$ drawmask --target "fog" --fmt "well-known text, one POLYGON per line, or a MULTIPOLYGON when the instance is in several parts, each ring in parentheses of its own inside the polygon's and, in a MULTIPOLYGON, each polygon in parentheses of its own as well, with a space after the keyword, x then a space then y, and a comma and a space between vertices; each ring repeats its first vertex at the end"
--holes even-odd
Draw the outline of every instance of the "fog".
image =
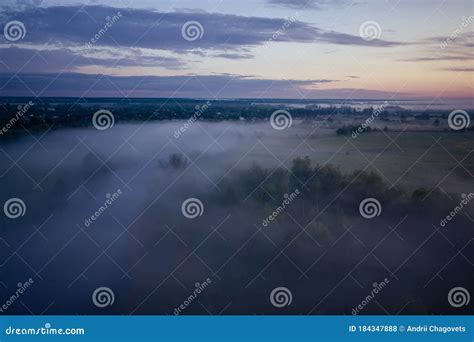
POLYGON ((2 299, 7 300, 15 291, 18 284, 34 278, 34 283, 9 310, 8 314, 171 314, 208 278, 213 281, 180 314, 350 314, 372 291, 374 284, 389 279, 388 285, 361 310, 360 314, 460 314, 468 309, 453 309, 445 299, 451 287, 472 285, 472 228, 473 206, 471 202, 444 228, 439 223, 462 199, 453 189, 464 188, 466 194, 472 193, 472 178, 449 177, 448 195, 436 191, 423 193, 422 199, 414 199, 413 192, 420 187, 432 188, 444 174, 435 169, 419 183, 418 176, 409 174, 393 188, 382 180, 363 176, 353 183, 345 183, 355 169, 363 169, 367 164, 361 156, 358 166, 342 163, 348 155, 343 137, 330 147, 325 139, 334 137, 334 130, 316 123, 309 124, 294 120, 292 128, 280 131, 273 129, 268 122, 193 122, 186 130, 183 121, 137 124, 117 124, 103 131, 92 128, 57 130, 0 143, 1 203, 17 197, 25 203, 24 215, 14 219, 2 215, 0 219, 2 299), (319 185, 322 192, 316 193, 299 179, 279 182, 292 167, 293 158, 311 156, 312 166, 336 164, 342 171, 321 169, 327 175, 319 185), (360 216, 358 204, 366 197, 379 198, 383 212, 372 220, 360 216), (90 298, 94 290, 103 286, 113 289, 114 304, 99 309, 90 298), (278 286, 291 289, 292 303, 282 308, 272 305, 269 294, 278 286), (182 212, 182 203, 191 197, 202 201, 202 214, 188 219, 182 212), (266 226, 261 223, 296 189, 303 192, 266 226), (412 186, 411 177, 417 178, 416 187, 412 186), (274 187, 266 187, 267 180, 273 182, 274 187), (99 208, 109 201, 105 210, 99 208))

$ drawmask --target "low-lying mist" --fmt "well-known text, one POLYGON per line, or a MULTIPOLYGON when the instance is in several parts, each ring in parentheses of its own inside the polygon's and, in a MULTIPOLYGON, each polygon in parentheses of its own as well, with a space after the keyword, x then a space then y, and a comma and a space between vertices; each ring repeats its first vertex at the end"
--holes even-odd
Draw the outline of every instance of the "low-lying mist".
POLYGON ((465 189, 465 197, 445 189, 434 189, 432 179, 438 171, 426 176, 426 184, 410 185, 410 173, 399 184, 391 185, 377 169, 344 165, 331 159, 343 160, 348 154, 343 136, 332 148, 322 141, 334 131, 294 121, 294 127, 284 131, 273 130, 268 123, 195 122, 178 134, 185 121, 140 124, 117 124, 104 132, 92 128, 60 130, 0 143, 1 203, 11 198, 21 199, 25 203, 24 215, 14 219, 1 215, 0 266, 3 300, 10 298, 19 284, 34 278, 34 283, 6 313, 11 314, 174 314, 182 304, 179 314, 349 314, 365 300, 361 314, 467 314, 468 308, 454 309, 446 299, 451 287, 472 285, 473 235, 472 225, 473 207, 470 202, 446 224, 439 223, 473 192, 472 178, 456 179, 458 186, 465 189), (90 298, 98 287, 109 287, 114 293, 114 303, 101 309, 90 298), (291 301, 284 307, 272 305, 271 292, 280 286, 291 291, 291 301), (361 201, 375 198, 381 207, 375 206, 376 214, 361 215, 361 201), (365 298, 386 278, 388 284, 368 302, 365 298), (195 211, 185 213, 183 202, 193 198, 195 211), (189 298, 208 278, 212 281, 190 301, 189 298), (320 150, 308 143, 308 137, 321 144, 320 150))

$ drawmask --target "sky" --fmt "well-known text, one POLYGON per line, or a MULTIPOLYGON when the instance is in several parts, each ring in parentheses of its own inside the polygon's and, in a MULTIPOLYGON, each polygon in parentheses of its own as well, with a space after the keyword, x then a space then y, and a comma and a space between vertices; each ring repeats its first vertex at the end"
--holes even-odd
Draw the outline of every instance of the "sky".
POLYGON ((302 99, 325 98, 359 99, 376 98, 398 99, 403 98, 472 98, 474 94, 474 2, 470 0, 247 0, 234 1, 226 0, 99 1, 81 2, 74 1, 22 0, 14 1, 2 0, 0 15, 3 32, 0 42, 0 96, 82 96, 234 98, 295 98, 302 99))

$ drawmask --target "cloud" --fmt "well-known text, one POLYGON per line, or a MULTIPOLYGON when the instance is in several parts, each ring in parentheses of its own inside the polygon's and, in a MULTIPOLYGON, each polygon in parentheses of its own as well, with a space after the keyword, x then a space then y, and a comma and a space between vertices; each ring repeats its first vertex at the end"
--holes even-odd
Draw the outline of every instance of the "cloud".
POLYGON ((412 62, 427 62, 448 61, 472 61, 474 57, 474 56, 470 55, 458 54, 439 54, 434 56, 415 57, 402 59, 399 61, 412 62))
MULTIPOLYGON (((3 96, 33 96, 110 97, 199 98, 297 98, 337 98, 348 99, 361 98, 380 99, 393 97, 393 93, 367 89, 348 88, 338 89, 319 89, 320 85, 337 84, 338 80, 321 79, 309 80, 295 80, 265 79, 249 76, 243 76, 228 74, 167 76, 118 76, 96 75, 73 73, 66 73, 62 74, 21 74, 14 76, 10 74, 0 74, 0 90, 3 96)), ((408 97, 412 94, 404 93, 396 93, 397 97, 408 97)))
MULTIPOLYGON (((277 31, 281 30, 286 21, 279 18, 247 17, 226 14, 199 12, 174 12, 164 13, 151 10, 111 7, 93 5, 89 6, 55 6, 43 8, 29 8, 19 11, 11 9, 3 12, 3 19, 14 18, 24 23, 28 31, 22 42, 33 44, 49 44, 82 46, 98 35, 95 45, 122 48, 134 47, 185 52, 195 49, 219 50, 223 51, 236 50, 265 44, 277 31), (182 37, 182 26, 189 21, 198 22, 202 27, 202 37, 194 41, 188 41, 182 37), (116 16, 120 13, 121 17, 106 29, 106 18, 116 16)), ((332 31, 327 31, 304 22, 294 21, 287 28, 284 34, 278 36, 274 41, 308 43, 321 42, 333 44, 385 47, 399 45, 403 43, 378 40, 368 42, 358 36, 332 31)))
POLYGON ((474 52, 472 48, 474 45, 474 32, 467 32, 445 37, 431 37, 420 42, 418 42, 426 48, 422 50, 419 56, 417 56, 401 59, 401 61, 410 62, 422 62, 457 61, 461 62, 474 60, 474 52))
POLYGON ((340 4, 344 2, 343 0, 288 0, 268 0, 269 3, 286 7, 296 9, 321 9, 323 6, 328 5, 340 4))
POLYGON ((448 71, 459 72, 474 72, 474 67, 454 67, 450 68, 446 68, 442 70, 448 71))
POLYGON ((253 57, 254 56, 248 53, 220 53, 218 54, 213 55, 213 57, 216 57, 230 59, 249 59, 253 57))
POLYGON ((300 98, 305 95, 312 93, 318 85, 336 82, 336 80, 321 79, 317 80, 287 80, 265 79, 227 74, 217 75, 150 76, 115 76, 82 74, 76 73, 52 74, 20 74, 15 76, 10 73, 0 75, 0 90, 4 96, 70 96, 153 97, 236 98, 274 97, 287 98, 300 98))
POLYGON ((0 48, 0 72, 4 73, 7 72, 20 71, 23 73, 39 73, 56 72, 75 71, 84 66, 115 66, 119 67, 130 66, 157 67, 163 67, 169 69, 178 69, 184 65, 177 58, 156 56, 147 56, 142 54, 139 50, 133 49, 127 49, 127 51, 111 51, 104 49, 96 49, 92 51, 93 55, 85 55, 71 49, 64 48, 56 49, 42 49, 42 50, 12 46, 5 48, 0 48))

